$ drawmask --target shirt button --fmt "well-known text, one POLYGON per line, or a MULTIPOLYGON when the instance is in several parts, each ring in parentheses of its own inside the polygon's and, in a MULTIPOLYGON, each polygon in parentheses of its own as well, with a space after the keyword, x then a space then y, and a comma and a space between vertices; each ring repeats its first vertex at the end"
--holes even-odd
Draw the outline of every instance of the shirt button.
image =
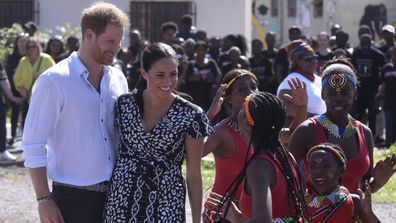
POLYGON ((105 141, 107 141, 107 138, 104 138, 105 141))
POLYGON ((102 122, 105 120, 101 119, 101 123, 102 122))
POLYGON ((103 99, 101 99, 102 104, 103 103, 103 99))
POLYGON ((108 157, 108 160, 111 160, 111 157, 108 157))

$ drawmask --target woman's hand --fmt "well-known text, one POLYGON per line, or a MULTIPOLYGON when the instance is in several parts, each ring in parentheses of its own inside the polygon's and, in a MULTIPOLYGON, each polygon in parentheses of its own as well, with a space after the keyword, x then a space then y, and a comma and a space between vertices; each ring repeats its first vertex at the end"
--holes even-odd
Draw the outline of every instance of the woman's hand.
POLYGON ((287 100, 297 106, 307 106, 308 100, 306 85, 304 81, 300 81, 297 77, 295 78, 291 78, 291 79, 287 81, 289 86, 291 90, 292 95, 286 94, 283 95, 283 98, 287 100))

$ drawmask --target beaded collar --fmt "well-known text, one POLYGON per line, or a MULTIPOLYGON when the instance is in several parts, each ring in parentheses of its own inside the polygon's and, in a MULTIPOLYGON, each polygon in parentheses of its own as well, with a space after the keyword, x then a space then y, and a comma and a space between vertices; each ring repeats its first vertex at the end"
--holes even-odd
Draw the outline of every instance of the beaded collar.
POLYGON ((324 114, 323 114, 318 117, 318 122, 333 136, 337 138, 348 138, 352 136, 356 133, 356 121, 349 116, 348 117, 348 124, 344 127, 339 126, 335 124, 324 114))
POLYGON ((336 186, 338 187, 331 193, 327 195, 321 195, 314 190, 307 192, 306 196, 306 200, 308 207, 320 208, 324 206, 330 206, 335 207, 342 203, 348 198, 349 194, 345 187, 340 186, 336 186))

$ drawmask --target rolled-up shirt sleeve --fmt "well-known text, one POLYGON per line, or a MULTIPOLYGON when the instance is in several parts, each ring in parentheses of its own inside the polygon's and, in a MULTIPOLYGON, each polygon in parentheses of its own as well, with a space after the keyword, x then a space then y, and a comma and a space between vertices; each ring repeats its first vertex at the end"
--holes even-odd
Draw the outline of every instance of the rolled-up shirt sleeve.
POLYGON ((29 168, 34 168, 47 166, 47 145, 48 141, 55 129, 61 114, 62 106, 64 99, 62 93, 56 85, 54 81, 52 81, 49 75, 42 75, 35 83, 33 90, 28 112, 25 123, 23 135, 23 140, 21 146, 23 150, 23 155, 25 159, 24 165, 29 168))

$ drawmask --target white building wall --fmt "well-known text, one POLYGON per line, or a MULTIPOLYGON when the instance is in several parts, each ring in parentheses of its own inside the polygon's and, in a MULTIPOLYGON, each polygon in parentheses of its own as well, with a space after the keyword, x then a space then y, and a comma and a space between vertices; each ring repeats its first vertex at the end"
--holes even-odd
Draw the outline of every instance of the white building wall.
MULTIPOLYGON (((196 7, 196 27, 205 29, 210 37, 214 35, 224 36, 231 33, 244 35, 249 42, 251 38, 251 0, 195 0, 196 7)), ((80 19, 82 12, 82 10, 92 4, 93 0, 37 0, 36 4, 38 13, 37 18, 37 22, 42 29, 46 28, 55 31, 56 26, 63 25, 67 22, 76 27, 80 27, 80 19)), ((108 0, 106 1, 116 5, 125 12, 129 14, 130 0, 108 0)), ((125 40, 123 45, 127 44, 125 40)))
POLYGON ((228 34, 241 34, 245 36, 248 42, 251 38, 251 0, 196 0, 197 12, 196 20, 196 25, 198 28, 202 28, 206 30, 209 37, 212 36, 217 35, 222 37, 228 34))
MULTIPOLYGON (((278 40, 282 46, 288 42, 288 28, 293 25, 299 25, 305 34, 312 36, 316 36, 320 31, 330 31, 330 27, 335 23, 341 24, 345 30, 349 33, 350 37, 349 42, 354 46, 360 43, 357 34, 361 17, 362 17, 366 6, 370 4, 375 5, 384 4, 387 9, 387 13, 388 23, 396 25, 396 0, 323 0, 324 4, 323 17, 319 18, 313 18, 313 9, 310 3, 314 0, 297 0, 297 17, 291 18, 287 16, 287 12, 288 8, 286 0, 278 0, 279 7, 280 9, 278 17, 272 18, 270 15, 271 0, 256 0, 256 7, 261 4, 263 4, 268 7, 268 12, 266 16, 257 15, 260 24, 264 32, 273 31, 278 34, 278 40), (308 6, 306 8, 302 7, 304 3, 308 6)), ((253 36, 257 39, 257 34, 253 29, 253 36)))

